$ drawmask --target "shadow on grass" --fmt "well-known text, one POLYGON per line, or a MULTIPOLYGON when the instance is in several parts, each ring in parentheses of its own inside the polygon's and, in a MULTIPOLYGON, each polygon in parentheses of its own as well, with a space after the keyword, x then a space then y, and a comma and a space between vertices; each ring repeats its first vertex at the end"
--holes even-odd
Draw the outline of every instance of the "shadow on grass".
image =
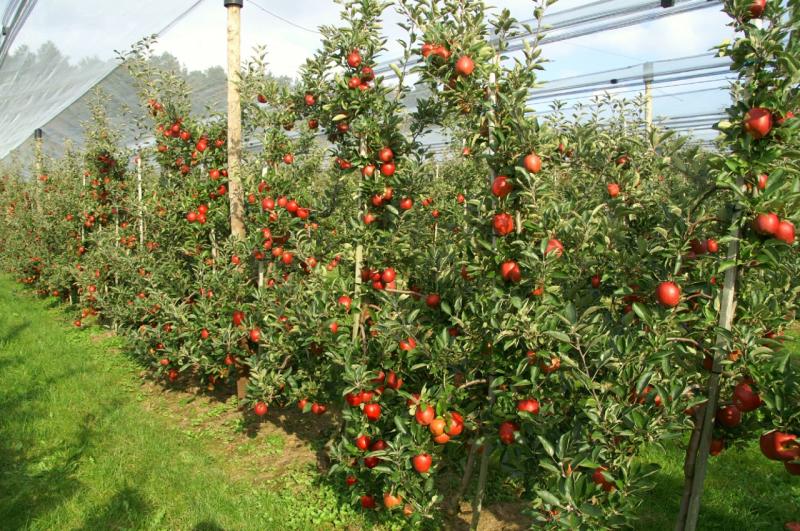
POLYGON ((12 341, 18 337, 20 333, 21 333, 30 326, 30 323, 26 321, 27 322, 20 323, 13 326, 6 332, 0 335, 0 344, 12 341))
MULTIPOLYGON (((13 439, 0 432, 0 493, 4 493, 0 498, 0 520, 9 529, 24 528, 26 524, 55 509, 81 491, 84 485, 74 477, 84 452, 89 448, 95 417, 92 413, 85 415, 76 440, 65 449, 54 447, 43 448, 37 453, 26 451, 26 446, 23 442, 12 443, 13 439)), ((34 447, 36 443, 31 443, 27 448, 34 447)))
POLYGON ((216 523, 208 521, 204 521, 195 525, 192 529, 192 531, 225 531, 225 529, 216 523))
POLYGON ((147 521, 153 509, 150 505, 137 490, 129 486, 125 486, 117 491, 108 502, 86 518, 80 531, 111 530, 130 529, 140 527, 142 523, 147 521))

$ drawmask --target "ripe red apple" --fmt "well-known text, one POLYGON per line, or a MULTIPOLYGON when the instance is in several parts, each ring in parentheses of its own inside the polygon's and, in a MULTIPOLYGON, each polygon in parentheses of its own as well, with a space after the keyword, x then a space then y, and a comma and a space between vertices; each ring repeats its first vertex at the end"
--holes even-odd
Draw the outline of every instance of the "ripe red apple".
POLYGON ((371 441, 370 437, 366 435, 361 435, 355 439, 355 444, 358 449, 362 451, 368 451, 371 441))
POLYGON ((680 301, 681 291, 678 285, 670 281, 666 281, 659 284, 656 291, 656 296, 659 303, 666 307, 674 307, 678 305, 680 301))
POLYGON ((388 163, 392 161, 394 157, 393 151, 389 147, 385 147, 380 149, 378 155, 379 160, 384 163, 388 163))
POLYGON ((542 161, 540 157, 534 153, 531 153, 524 157, 523 162, 523 167, 530 173, 536 174, 540 172, 542 167, 542 161))
POLYGON ((762 453, 769 459, 783 461, 790 461, 800 457, 800 441, 797 440, 797 435, 784 432, 774 431, 770 431, 762 435, 759 442, 762 453))
POLYGON ((399 342, 399 346, 400 350, 410 352, 416 348, 416 342, 414 338, 409 336, 408 338, 399 342))
POLYGON ((386 509, 391 510, 403 503, 402 497, 398 495, 393 495, 388 492, 383 494, 384 505, 386 509))
POLYGON ((752 18, 759 18, 762 16, 767 4, 767 0, 754 0, 748 9, 749 13, 752 18))
POLYGON ((620 191, 620 186, 616 183, 609 183, 607 186, 608 193, 611 198, 615 198, 619 195, 620 191))
POLYGON ((505 421, 499 425, 498 433, 499 437, 502 443, 508 445, 513 444, 514 440, 514 433, 519 430, 519 427, 514 423, 510 421, 505 421))
POLYGON ((512 191, 513 187, 506 176, 501 175, 496 177, 493 182, 491 191, 494 196, 502 198, 506 196, 512 191))
POLYGON ((431 308, 438 308, 441 302, 441 298, 439 294, 431 293, 426 298, 426 305, 431 308))
POLYGON ((749 412, 758 408, 762 403, 759 395, 754 391, 749 383, 743 381, 736 385, 733 392, 733 403, 741 412, 749 412))
POLYGON ((432 406, 428 405, 424 407, 422 405, 418 405, 415 415, 415 418, 418 424, 425 426, 430 425, 434 419, 435 415, 435 411, 432 406))
POLYGON ((705 243, 705 247, 708 252, 714 254, 712 253, 717 253, 719 249, 718 243, 716 240, 712 239, 707 239, 705 243))
POLYGON ((349 311, 351 306, 352 300, 349 296, 345 295, 341 295, 337 300, 338 304, 343 305, 347 311, 349 311))
POLYGON ((394 269, 390 267, 384 269, 380 276, 380 278, 383 282, 387 284, 393 282, 396 277, 396 273, 394 269))
POLYGON ((355 476, 349 475, 348 474, 345 481, 347 485, 352 487, 354 485, 358 482, 357 478, 355 476))
POLYGON ((376 506, 376 504, 373 496, 369 495, 363 495, 360 499, 361 506, 365 509, 374 509, 376 506))
POLYGON ((780 221, 776 214, 772 213, 761 213, 763 214, 758 214, 753 222, 753 228, 758 234, 765 235, 774 235, 778 229, 780 221))
POLYGON ((257 401, 254 407, 254 411, 256 415, 260 416, 264 416, 268 412, 268 408, 267 404, 262 401, 257 401))
POLYGON ((358 50, 353 50, 348 54, 346 59, 349 66, 353 68, 357 68, 361 65, 362 59, 360 54, 358 50))
POLYGON ((795 240, 795 227, 789 220, 784 220, 779 223, 774 235, 778 239, 785 242, 789 245, 793 244, 795 240))
POLYGON ((283 162, 288 165, 290 165, 294 162, 294 158, 292 154, 290 153, 286 153, 283 158, 283 162))
POLYGON ((715 456, 719 455, 725 447, 725 443, 724 439, 713 438, 710 443, 710 447, 709 451, 710 455, 715 456))
POLYGON ((601 276, 596 274, 591 277, 591 285, 594 289, 598 289, 600 287, 601 283, 601 276))
POLYGON ((521 412, 527 412, 535 415, 539 413, 540 406, 538 400, 531 398, 518 401, 517 410, 521 412))
POLYGON ((738 426, 741 422, 742 415, 738 407, 734 405, 727 405, 717 409, 716 419, 721 425, 731 428, 738 426))
POLYGON ((514 231, 514 222, 513 218, 510 214, 506 213, 499 213, 494 216, 493 221, 493 226, 495 233, 501 236, 505 236, 509 234, 514 231))
POLYGON ((760 139, 766 136, 772 128, 772 115, 771 111, 765 108, 757 107, 749 110, 746 114, 744 120, 744 129, 753 139, 760 139))
POLYGON ((557 257, 561 257, 563 254, 564 248, 562 243, 557 239, 550 239, 547 244, 545 251, 545 256, 549 255, 552 251, 557 257))
POLYGON ((364 410, 363 409, 365 415, 369 421, 376 421, 380 418, 381 412, 381 408, 379 404, 373 403, 365 405, 364 410))
POLYGON ((308 106, 313 106, 316 102, 314 95, 310 93, 306 93, 304 97, 305 104, 308 106))
POLYGON ((501 264, 500 268, 500 272, 503 279, 509 282, 516 283, 521 280, 521 272, 519 266, 515 261, 511 260, 507 260, 501 264))
POLYGON ((374 174, 376 168, 373 164, 368 164, 362 168, 361 172, 363 177, 372 177, 374 174))
POLYGON ((383 176, 388 177, 393 176, 396 170, 395 165, 392 161, 381 165, 380 172, 383 176))
POLYGON ((405 197, 400 201, 399 205, 402 210, 409 210, 411 209, 413 205, 413 201, 410 197, 405 197))
POLYGON ((604 474, 608 469, 604 466, 598 466, 594 471, 592 475, 592 480, 604 490, 607 492, 611 492, 616 489, 614 485, 611 481, 607 480, 604 474))
POLYGON ((254 343, 258 343, 260 340, 261 330, 256 328, 257 329, 251 329, 249 333, 249 337, 250 341, 254 343))
POLYGON ((321 404, 314 402, 311 407, 311 412, 316 415, 320 415, 324 414, 327 410, 327 406, 323 404, 321 404))
POLYGON ((757 180, 757 188, 760 190, 765 190, 766 187, 768 182, 768 175, 766 174, 759 174, 757 180))
POLYGON ((469 56, 465 55, 460 57, 457 61, 455 65, 455 70, 456 74, 465 77, 469 76, 473 73, 475 65, 473 60, 469 56))
POLYGON ((415 470, 419 473, 423 474, 427 473, 430 469, 432 462, 432 455, 425 453, 416 455, 412 459, 412 463, 415 470))
POLYGON ((239 326, 243 323, 245 316, 244 312, 237 310, 235 311, 234 311, 232 315, 232 319, 233 325, 238 327, 239 326))

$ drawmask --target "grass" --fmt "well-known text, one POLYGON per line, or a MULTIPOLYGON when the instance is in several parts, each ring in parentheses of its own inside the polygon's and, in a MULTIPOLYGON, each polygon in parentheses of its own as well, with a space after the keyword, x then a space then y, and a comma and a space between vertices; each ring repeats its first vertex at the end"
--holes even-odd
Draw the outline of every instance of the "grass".
MULTIPOLYGON (((314 453, 325 439, 324 429, 308 428, 308 420, 272 419, 279 424, 252 425, 242 419, 233 400, 222 402, 141 383, 140 368, 123 355, 115 338, 97 338, 97 330, 76 330, 67 324, 62 312, 17 290, 7 278, 0 276, 0 529, 62 530, 133 529, 208 530, 369 528, 373 526, 317 473, 314 453)), ((786 521, 800 519, 800 480, 785 473, 782 465, 763 459, 755 443, 744 450, 728 450, 711 461, 701 513, 700 530, 781 530, 786 521)), ((671 531, 681 495, 683 450, 675 446, 666 450, 646 449, 643 458, 661 464, 657 488, 649 493, 641 506, 639 530, 671 531)), ((485 522, 487 529, 498 529, 518 515, 489 508, 485 522)))
MULTIPOLYGON (((182 422, 175 410, 165 406, 167 398, 149 397, 137 376, 140 370, 120 353, 113 339, 96 340, 91 332, 68 328, 62 314, 42 302, 14 292, 13 284, 0 276, 0 373, 3 387, 0 393, 0 528, 42 530, 156 529, 189 530, 252 529, 320 529, 349 526, 364 527, 363 519, 322 482, 312 464, 297 465, 276 479, 265 474, 270 459, 283 451, 284 439, 273 435, 249 441, 241 452, 211 432, 196 431, 205 422, 225 414, 226 405, 214 406, 182 422)), ((175 402, 179 412, 190 405, 175 402)))
MULTIPOLYGON (((760 531, 783 530, 786 522, 800 519, 800 479, 788 474, 781 463, 767 460, 761 453, 756 440, 744 449, 730 449, 710 459, 699 518, 698 530, 710 531, 756 530, 760 531)), ((683 469, 684 449, 673 447, 664 452, 652 447, 643 453, 642 459, 657 463, 662 467, 656 476, 657 486, 647 494, 641 507, 639 529, 651 531, 672 531, 678 510, 683 482, 683 469)))

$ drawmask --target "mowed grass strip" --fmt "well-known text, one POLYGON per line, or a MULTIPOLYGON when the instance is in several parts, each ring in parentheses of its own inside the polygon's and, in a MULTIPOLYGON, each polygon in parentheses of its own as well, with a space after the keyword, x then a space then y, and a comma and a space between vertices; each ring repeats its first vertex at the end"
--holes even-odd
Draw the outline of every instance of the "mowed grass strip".
MULTIPOLYGON (((138 376, 140 369, 121 352, 122 345, 114 338, 98 339, 99 330, 77 330, 68 324, 64 313, 20 290, 8 278, 0 277, 0 520, 0 529, 83 530, 110 529, 186 529, 191 530, 372 528, 372 524, 345 502, 343 490, 331 488, 309 464, 278 470, 273 478, 263 480, 264 464, 283 449, 285 437, 275 433, 259 439, 246 439, 232 455, 230 439, 241 442, 241 434, 194 431, 185 429, 230 406, 220 405, 193 412, 188 408, 185 422, 176 422, 175 415, 188 399, 179 395, 154 397, 152 386, 143 386, 138 376)), ((784 522, 800 519, 800 478, 788 475, 781 464, 763 458, 755 441, 744 449, 729 449, 711 460, 700 518, 699 530, 782 530, 784 522)), ((683 483, 683 449, 676 443, 665 450, 646 448, 642 458, 660 464, 657 487, 645 496, 637 529, 652 531, 672 530, 683 483)))
MULTIPOLYGON (((115 529, 188 529, 192 530, 245 529, 321 529, 365 525, 360 515, 337 497, 310 466, 301 467, 273 480, 257 481, 246 467, 232 467, 224 445, 213 438, 194 437, 175 426, 168 416, 146 411, 141 395, 140 369, 125 357, 115 339, 97 340, 97 331, 70 328, 63 313, 17 289, 9 279, 0 276, 0 509, 0 529, 82 530, 115 529)), ((260 453, 258 445, 250 451, 260 453)))

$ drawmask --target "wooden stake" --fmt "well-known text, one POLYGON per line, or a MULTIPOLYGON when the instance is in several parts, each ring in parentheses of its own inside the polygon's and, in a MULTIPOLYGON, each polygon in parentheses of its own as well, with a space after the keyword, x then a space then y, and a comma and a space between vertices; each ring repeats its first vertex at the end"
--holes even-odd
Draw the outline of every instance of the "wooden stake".
POLYGON ((244 239, 246 232, 244 220, 244 196, 240 173, 240 164, 242 133, 241 126, 241 108, 239 86, 241 61, 240 52, 240 33, 242 0, 225 0, 225 6, 227 10, 227 42, 228 76, 227 90, 228 110, 227 144, 228 150, 228 181, 230 212, 231 235, 238 239, 244 239))
POLYGON ((142 167, 141 152, 136 155, 137 181, 137 192, 139 216, 139 238, 140 246, 144 246, 144 206, 143 201, 142 178, 142 167))
MULTIPOLYGON (((476 530, 479 523, 485 489, 491 450, 491 443, 484 432, 481 437, 483 440, 483 451, 481 458, 478 480, 478 485, 473 502, 473 511, 470 529, 476 530)), ((497 96, 495 88, 496 76, 493 71, 489 76, 489 94, 492 105, 488 118, 489 139, 491 139, 494 125, 494 110, 497 104, 497 96)), ((488 377, 488 405, 485 411, 487 410, 491 411, 494 403, 493 382, 493 377, 488 377)), ((488 180, 489 187, 491 187, 496 175, 493 167, 489 169, 488 180)), ((492 247, 496 249, 496 238, 493 234, 492 241, 492 247)), ((499 67, 499 56, 495 56, 495 66, 499 67)))
MULTIPOLYGON (((695 460, 690 493, 684 493, 688 498, 688 505, 686 509, 685 520, 678 520, 675 527, 675 531, 695 531, 697 523, 707 467, 714 420, 719 394, 720 375, 722 371, 721 362, 725 356, 725 350, 728 346, 726 336, 721 333, 717 335, 712 371, 708 385, 707 401, 705 405, 705 411, 702 417, 702 427, 695 460)), ((735 293, 737 272, 738 268, 735 265, 726 270, 720 306, 720 313, 718 325, 721 330, 730 332, 735 311, 735 293)), ((736 208, 732 217, 732 223, 734 227, 731 231, 732 238, 728 250, 726 260, 735 263, 738 258, 740 231, 738 224, 742 212, 736 208)), ((737 186, 742 187, 744 182, 741 176, 737 181, 737 186)))
POLYGON ((652 128, 653 116, 653 100, 652 93, 653 71, 653 65, 650 61, 643 64, 644 74, 643 76, 645 89, 645 118, 646 128, 645 135, 647 136, 652 128))

